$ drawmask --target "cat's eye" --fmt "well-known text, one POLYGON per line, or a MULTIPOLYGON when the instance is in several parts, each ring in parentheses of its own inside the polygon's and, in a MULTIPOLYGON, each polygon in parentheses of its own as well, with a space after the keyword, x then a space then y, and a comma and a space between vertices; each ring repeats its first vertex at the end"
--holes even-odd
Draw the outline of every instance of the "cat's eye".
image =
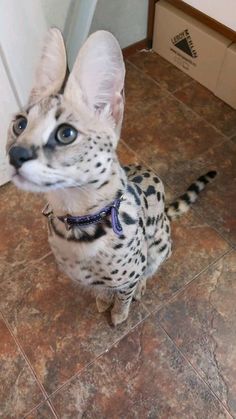
POLYGON ((27 125, 27 119, 23 116, 19 116, 15 121, 13 124, 13 131, 16 136, 19 136, 25 129, 27 125))
POLYGON ((77 137, 78 133, 78 132, 75 128, 70 125, 66 124, 62 124, 57 130, 55 134, 55 137, 56 139, 59 143, 64 145, 72 143, 77 137))

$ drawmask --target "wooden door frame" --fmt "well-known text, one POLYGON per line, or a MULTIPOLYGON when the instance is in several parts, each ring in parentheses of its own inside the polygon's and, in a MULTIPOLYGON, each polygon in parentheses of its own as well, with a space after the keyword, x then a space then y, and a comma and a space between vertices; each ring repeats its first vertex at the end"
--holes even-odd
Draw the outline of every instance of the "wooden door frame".
POLYGON ((153 36, 154 25, 155 13, 155 6, 158 0, 149 0, 148 7, 148 15, 147 34, 147 46, 150 50, 152 48, 153 36))

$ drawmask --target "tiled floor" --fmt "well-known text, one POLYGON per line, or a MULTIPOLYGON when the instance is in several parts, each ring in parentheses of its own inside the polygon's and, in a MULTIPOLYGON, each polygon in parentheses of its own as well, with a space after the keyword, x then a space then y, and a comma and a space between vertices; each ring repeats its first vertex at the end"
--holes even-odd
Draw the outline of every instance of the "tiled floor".
POLYGON ((173 224, 174 254, 154 279, 149 282, 147 292, 141 303, 133 303, 128 322, 114 329, 109 325, 107 316, 96 312, 94 299, 76 289, 69 279, 58 273, 48 245, 44 219, 41 215, 42 197, 17 191, 11 184, 0 187, 0 221, 1 225, 0 256, 0 311, 0 418, 110 418, 187 418, 212 419, 236 417, 236 250, 236 123, 236 112, 215 97, 210 92, 152 52, 141 52, 129 58, 127 63, 126 108, 125 120, 119 152, 122 161, 126 163, 143 161, 163 177, 169 197, 182 193, 192 180, 209 169, 215 168, 220 172, 214 183, 208 187, 190 213, 173 224))

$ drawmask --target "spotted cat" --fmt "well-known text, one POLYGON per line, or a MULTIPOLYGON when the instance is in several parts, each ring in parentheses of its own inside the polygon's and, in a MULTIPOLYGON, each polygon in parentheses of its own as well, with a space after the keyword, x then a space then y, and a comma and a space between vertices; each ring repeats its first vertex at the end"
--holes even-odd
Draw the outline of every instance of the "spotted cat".
POLYGON ((9 128, 8 147, 9 160, 12 167, 12 180, 19 187, 26 190, 45 193, 48 204, 44 211, 48 218, 49 241, 59 267, 73 280, 94 291, 99 313, 111 307, 112 324, 116 325, 127 319, 132 298, 139 300, 146 289, 146 280, 156 273, 161 264, 171 255, 171 240, 170 219, 187 211, 207 182, 215 176, 215 172, 210 172, 196 181, 180 199, 165 208, 165 199, 163 183, 155 173, 140 165, 120 166, 116 152, 123 118, 124 102, 123 90, 124 86, 125 70, 121 49, 114 36, 105 31, 98 31, 89 37, 80 51, 71 73, 65 83, 67 63, 64 43, 60 32, 56 29, 50 29, 47 35, 32 91, 27 106, 16 115, 9 128))

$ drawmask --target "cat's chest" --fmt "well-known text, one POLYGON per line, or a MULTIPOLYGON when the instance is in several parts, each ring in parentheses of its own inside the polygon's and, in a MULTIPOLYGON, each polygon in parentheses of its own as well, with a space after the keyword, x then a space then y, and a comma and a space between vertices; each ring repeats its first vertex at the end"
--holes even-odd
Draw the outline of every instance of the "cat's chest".
POLYGON ((136 241, 140 242, 139 233, 137 236, 130 239, 118 242, 118 244, 114 244, 114 240, 110 240, 110 245, 107 244, 108 237, 99 239, 92 243, 81 243, 65 240, 54 235, 49 236, 49 242, 60 270, 61 270, 72 279, 86 286, 103 285, 107 287, 118 288, 129 282, 130 280, 137 279, 142 273, 146 264, 146 255, 147 251, 145 243, 142 243, 142 246, 137 246, 136 241))
POLYGON ((64 265, 81 265, 81 263, 85 261, 88 263, 95 258, 100 251, 104 249, 104 242, 102 239, 94 241, 93 243, 81 242, 71 240, 67 240, 56 235, 52 234, 53 235, 49 235, 49 242, 52 250, 57 261, 57 262, 64 263, 64 265))
POLYGON ((92 244, 80 243, 66 240, 61 238, 54 235, 49 235, 49 242, 55 258, 57 262, 59 269, 67 274, 71 278, 76 281, 81 282, 88 282, 89 277, 92 265, 94 270, 95 268, 94 277, 96 274, 96 267, 100 264, 94 264, 95 259, 97 259, 97 255, 101 247, 98 242, 92 244))

